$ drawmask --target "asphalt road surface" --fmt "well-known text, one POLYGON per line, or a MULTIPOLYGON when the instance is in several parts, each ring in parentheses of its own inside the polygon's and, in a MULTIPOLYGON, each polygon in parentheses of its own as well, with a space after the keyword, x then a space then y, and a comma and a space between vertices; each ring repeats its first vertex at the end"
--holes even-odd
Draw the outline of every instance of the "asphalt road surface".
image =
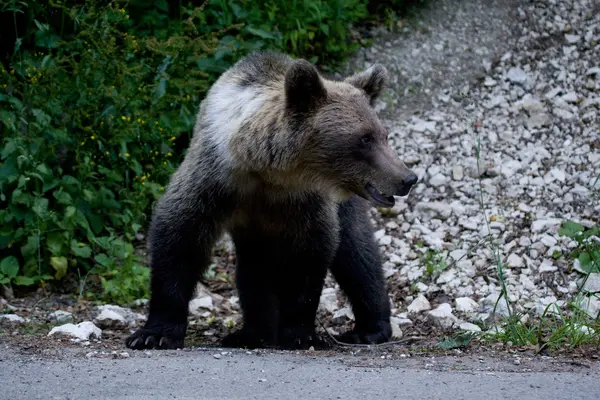
POLYGON ((598 399, 600 391, 600 363, 596 362, 581 368, 561 369, 540 372, 539 362, 506 370, 511 361, 498 362, 491 360, 452 361, 421 357, 388 360, 379 356, 362 357, 349 355, 328 357, 289 353, 248 353, 241 351, 221 354, 219 349, 196 351, 129 352, 129 357, 120 359, 77 356, 48 357, 27 356, 3 348, 0 352, 0 399, 245 399, 486 399, 544 399, 598 399))

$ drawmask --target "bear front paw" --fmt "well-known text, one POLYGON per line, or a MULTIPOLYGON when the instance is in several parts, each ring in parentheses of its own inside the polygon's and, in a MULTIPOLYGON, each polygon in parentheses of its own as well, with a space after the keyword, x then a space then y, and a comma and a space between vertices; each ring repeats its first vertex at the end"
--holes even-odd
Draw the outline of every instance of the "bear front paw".
POLYGON ((280 340, 279 347, 284 349, 297 350, 301 349, 305 350, 311 347, 315 349, 326 349, 331 347, 329 343, 319 336, 314 329, 294 328, 296 329, 285 329, 280 340))
POLYGON ((148 349, 176 349, 184 347, 184 334, 174 333, 179 329, 142 328, 135 332, 126 339, 125 342, 126 347, 137 350, 148 349))
POLYGON ((389 323, 381 322, 371 329, 365 330, 355 328, 354 330, 343 334, 336 337, 336 340, 343 343, 358 344, 378 344, 387 342, 391 339, 392 333, 391 325, 389 323))

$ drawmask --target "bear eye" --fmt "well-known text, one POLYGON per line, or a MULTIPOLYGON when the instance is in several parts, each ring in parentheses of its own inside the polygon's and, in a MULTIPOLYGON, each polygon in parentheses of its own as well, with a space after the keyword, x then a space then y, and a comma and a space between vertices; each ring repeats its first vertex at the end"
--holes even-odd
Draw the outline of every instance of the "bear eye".
POLYGON ((363 135, 360 140, 362 146, 367 147, 371 145, 374 140, 372 135, 370 134, 365 134, 367 135, 363 135))

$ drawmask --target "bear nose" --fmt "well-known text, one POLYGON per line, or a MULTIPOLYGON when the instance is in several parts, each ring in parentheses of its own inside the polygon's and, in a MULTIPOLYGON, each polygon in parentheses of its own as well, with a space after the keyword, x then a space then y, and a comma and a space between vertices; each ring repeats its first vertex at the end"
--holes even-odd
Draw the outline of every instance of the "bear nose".
POLYGON ((418 178, 416 174, 412 173, 410 174, 404 178, 403 183, 405 186, 410 187, 414 185, 418 182, 418 178))

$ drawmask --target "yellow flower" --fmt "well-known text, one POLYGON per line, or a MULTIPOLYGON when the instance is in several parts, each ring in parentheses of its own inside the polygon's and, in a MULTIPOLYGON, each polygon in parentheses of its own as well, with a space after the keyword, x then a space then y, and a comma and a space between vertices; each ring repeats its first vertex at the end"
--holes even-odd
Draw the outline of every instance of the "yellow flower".
POLYGON ((161 186, 160 191, 164 191, 164 187, 162 187, 161 186))
POLYGON ((126 152, 125 157, 130 157, 130 155, 131 154, 127 153, 126 152))
POLYGON ((157 151, 155 151, 155 155, 158 155, 160 153, 157 151))
POLYGON ((95 140, 95 136, 93 134, 90 138, 91 140, 95 140))
POLYGON ((127 118, 128 123, 130 121, 131 119, 131 118, 129 115, 127 118))
POLYGON ((90 165, 94 165, 94 161, 90 161, 90 165))
POLYGON ((121 116, 121 118, 124 122, 127 118, 125 116, 121 116))
POLYGON ((109 152, 108 151, 104 154, 109 155, 109 152))
POLYGON ((172 155, 171 151, 170 153, 169 151, 167 154, 168 157, 171 157, 172 155))
POLYGON ((175 141, 176 140, 176 136, 175 138, 174 136, 169 139, 171 141, 175 141))
POLYGON ((166 166, 168 164, 165 162, 163 162, 163 165, 166 166))
POLYGON ((157 125, 158 125, 158 121, 154 121, 154 124, 157 125))

